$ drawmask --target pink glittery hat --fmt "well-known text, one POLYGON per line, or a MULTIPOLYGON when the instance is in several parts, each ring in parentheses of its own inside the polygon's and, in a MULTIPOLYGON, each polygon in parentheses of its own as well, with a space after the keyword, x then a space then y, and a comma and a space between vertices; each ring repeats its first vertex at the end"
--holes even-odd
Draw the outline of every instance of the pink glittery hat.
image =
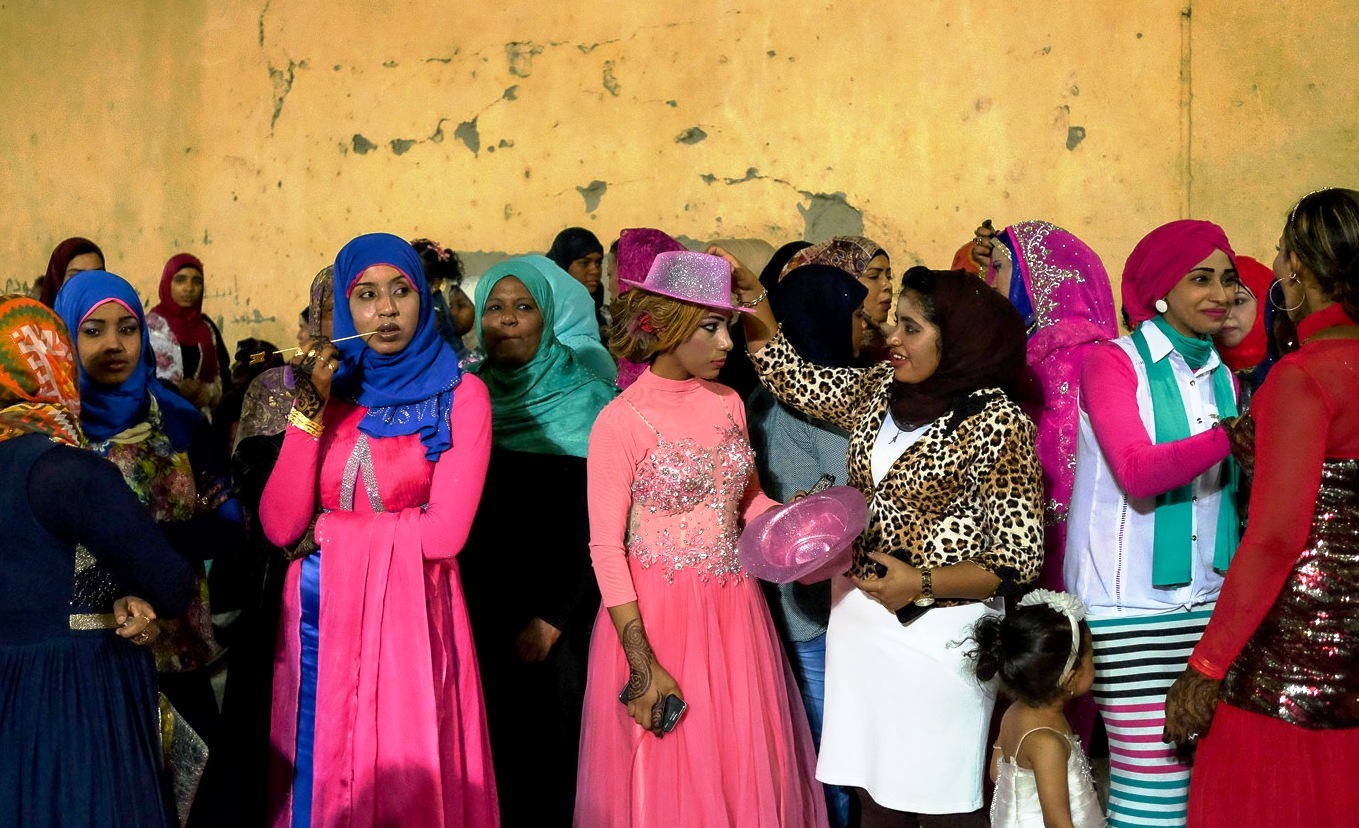
POLYGON ((847 486, 835 486, 783 506, 771 509, 752 519, 738 540, 738 554, 744 568, 758 578, 775 583, 803 582, 811 583, 844 573, 850 566, 854 541, 864 530, 868 516, 866 500, 860 490, 847 486))
POLYGON ((626 284, 656 294, 707 307, 751 313, 753 309, 742 307, 732 302, 731 266, 726 260, 714 255, 684 250, 663 252, 656 256, 645 279, 641 282, 620 278, 620 284, 626 284))

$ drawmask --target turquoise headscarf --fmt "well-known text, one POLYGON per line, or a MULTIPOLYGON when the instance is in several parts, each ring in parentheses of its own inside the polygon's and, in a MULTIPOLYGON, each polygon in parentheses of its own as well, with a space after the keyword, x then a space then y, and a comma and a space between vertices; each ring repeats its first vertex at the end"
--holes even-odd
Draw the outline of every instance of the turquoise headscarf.
POLYGON ((551 288, 555 314, 554 332, 561 343, 574 351, 584 365, 611 382, 616 381, 618 372, 616 363, 601 342, 594 301, 587 288, 549 258, 541 255, 529 255, 516 259, 537 268, 540 274, 546 278, 551 288))
POLYGON ((537 350, 529 363, 514 369, 497 366, 489 357, 471 368, 487 385, 492 403, 493 421, 492 438, 494 446, 515 451, 585 457, 591 428, 599 412, 617 393, 616 385, 587 366, 577 351, 562 342, 549 266, 556 268, 544 256, 517 257, 492 267, 481 277, 475 289, 474 302, 478 335, 484 343, 483 312, 493 287, 506 276, 514 276, 524 284, 543 315, 543 331, 537 350))

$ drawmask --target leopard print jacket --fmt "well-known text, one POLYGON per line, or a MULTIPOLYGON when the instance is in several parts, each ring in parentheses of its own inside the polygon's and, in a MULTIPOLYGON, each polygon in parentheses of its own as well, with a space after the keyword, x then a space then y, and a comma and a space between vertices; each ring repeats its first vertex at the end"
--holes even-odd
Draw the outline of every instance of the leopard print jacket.
MULTIPOLYGON (((877 486, 873 485, 870 466, 873 444, 888 414, 888 394, 894 373, 887 363, 864 369, 820 367, 802 359, 780 333, 751 358, 765 386, 784 403, 850 432, 848 483, 866 493, 869 500, 869 524, 856 543, 851 574, 873 578, 876 565, 866 554, 885 552, 916 566, 936 567, 968 561, 1000 577, 998 595, 1012 594, 1037 577, 1043 554, 1043 495, 1041 471, 1035 450, 1035 427, 1019 407, 995 389, 982 389, 969 396, 980 405, 978 412, 961 419, 947 415, 934 422, 915 444, 906 450, 877 486)), ((965 600, 939 600, 939 607, 972 603, 965 600)))

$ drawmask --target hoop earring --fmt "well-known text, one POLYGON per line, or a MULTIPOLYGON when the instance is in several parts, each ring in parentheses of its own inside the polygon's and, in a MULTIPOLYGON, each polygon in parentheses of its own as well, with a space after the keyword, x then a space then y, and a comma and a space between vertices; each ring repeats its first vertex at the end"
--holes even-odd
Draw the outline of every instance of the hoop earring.
POLYGON ((1158 313, 1165 314, 1169 309, 1168 304, 1164 298, 1155 300, 1154 307, 1158 313))
MULTIPOLYGON (((1305 296, 1301 298, 1298 304, 1291 308, 1281 306, 1275 299, 1271 289, 1268 296, 1270 304, 1277 310, 1287 314, 1300 309, 1305 302, 1305 296)), ((1290 280, 1295 282, 1299 281, 1295 273, 1290 273, 1290 280)), ((1282 287, 1280 292, 1282 295, 1282 287)))

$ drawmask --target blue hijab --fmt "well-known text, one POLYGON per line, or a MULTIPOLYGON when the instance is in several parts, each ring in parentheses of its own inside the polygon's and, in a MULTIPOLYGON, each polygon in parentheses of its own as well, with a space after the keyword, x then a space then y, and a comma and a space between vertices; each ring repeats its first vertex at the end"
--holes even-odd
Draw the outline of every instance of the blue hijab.
POLYGON ((110 301, 116 301, 137 317, 141 331, 141 352, 140 365, 127 380, 117 385, 106 385, 93 380, 78 359, 81 403, 81 424, 92 443, 104 441, 145 420, 153 395, 158 401, 167 435, 176 451, 187 451, 192 425, 202 416, 189 401, 162 385, 155 375, 155 356, 151 346, 141 300, 133 287, 120 276, 101 270, 79 272, 63 284, 55 300, 54 309, 69 329, 79 350, 79 326, 94 309, 110 301))
POLYGON ((358 430, 374 438, 419 434, 429 460, 434 461, 453 444, 450 421, 454 389, 462 379, 457 356, 440 336, 434 323, 432 298, 420 257, 409 243, 393 234, 375 233, 356 237, 339 251, 334 268, 335 297, 333 332, 336 340, 357 334, 348 301, 354 282, 365 270, 376 265, 387 265, 400 270, 417 290, 420 298, 415 335, 399 353, 385 355, 375 352, 364 340, 356 339, 336 343, 342 362, 334 382, 338 393, 370 409, 360 422, 358 430))

